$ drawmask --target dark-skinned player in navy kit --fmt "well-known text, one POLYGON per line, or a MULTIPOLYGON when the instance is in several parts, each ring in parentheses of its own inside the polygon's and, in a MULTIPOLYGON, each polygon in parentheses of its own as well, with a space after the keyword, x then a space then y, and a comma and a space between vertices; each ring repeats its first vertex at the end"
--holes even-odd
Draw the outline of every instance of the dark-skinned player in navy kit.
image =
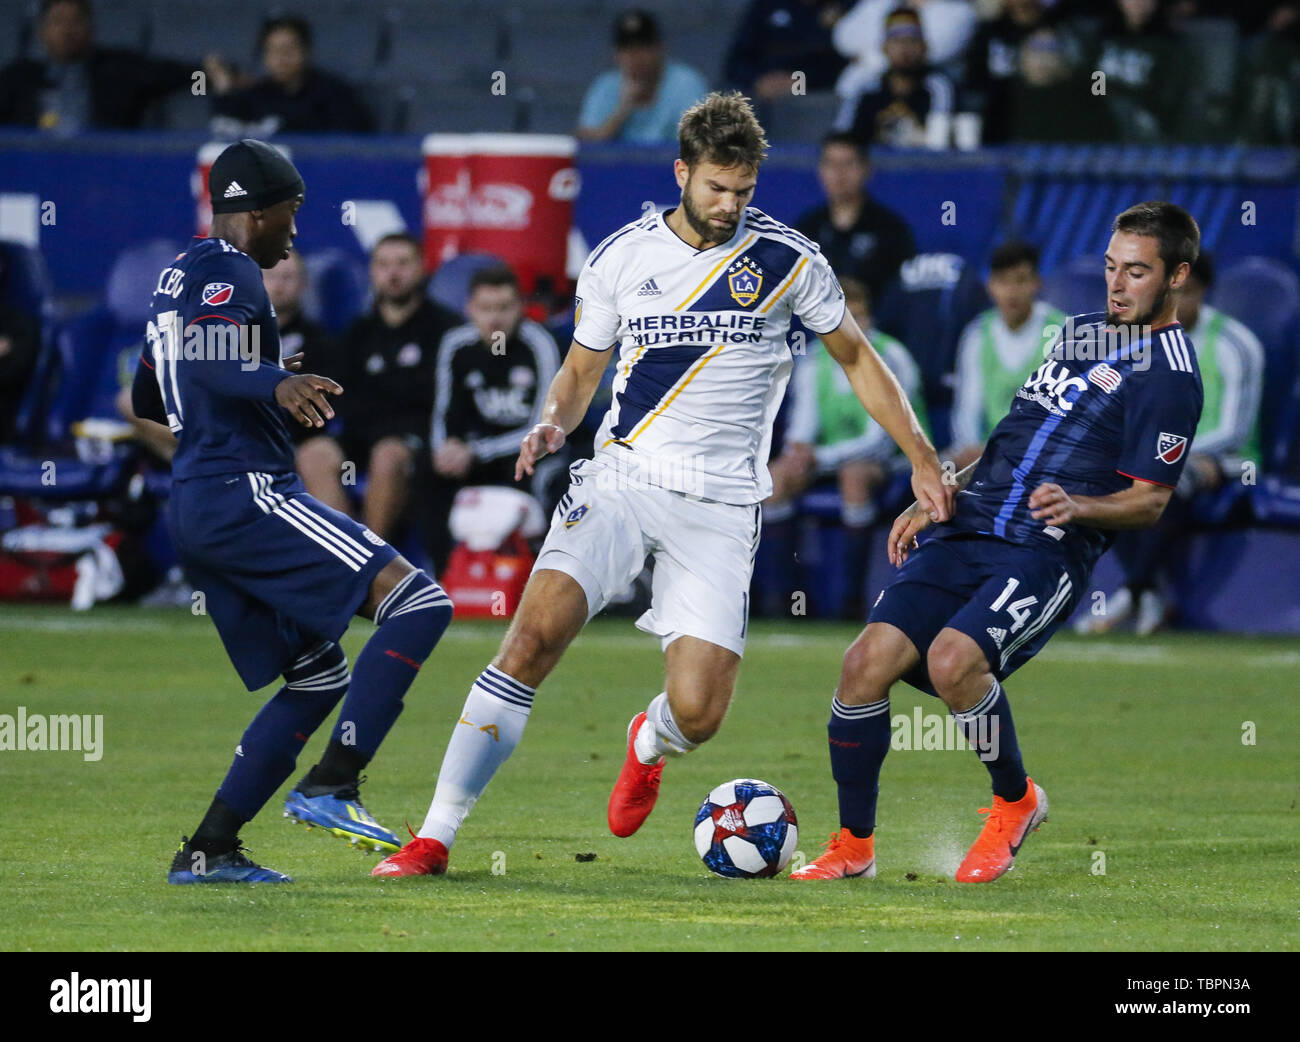
POLYGON ((166 520, 188 578, 203 600, 240 678, 251 692, 281 676, 283 683, 244 732, 229 769, 200 825, 173 856, 170 883, 289 882, 289 877, 253 863, 237 835, 288 778, 304 743, 342 700, 331 738, 321 760, 295 786, 285 804, 285 816, 381 852, 398 850, 397 836, 373 820, 359 799, 360 775, 402 710, 404 695, 451 620, 452 604, 438 585, 365 527, 310 497, 296 474, 287 422, 320 429, 334 414, 330 399, 344 390, 326 377, 293 372, 300 359, 281 360, 276 319, 260 274, 287 256, 296 234, 295 215, 304 201, 304 182, 295 167, 270 145, 250 139, 228 146, 211 167, 212 235, 199 238, 158 277, 147 341, 131 392, 136 414, 168 424, 178 439, 166 520), (351 674, 339 640, 355 614, 377 623, 351 674))

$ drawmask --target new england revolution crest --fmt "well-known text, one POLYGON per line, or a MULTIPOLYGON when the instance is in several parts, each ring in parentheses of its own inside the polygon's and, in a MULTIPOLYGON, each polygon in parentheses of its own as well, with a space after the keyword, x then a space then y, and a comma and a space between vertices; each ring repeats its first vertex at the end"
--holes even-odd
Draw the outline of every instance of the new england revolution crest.
POLYGON ((733 263, 728 269, 728 284, 732 298, 742 307, 749 307, 758 299, 763 281, 762 269, 750 257, 745 256, 733 263))

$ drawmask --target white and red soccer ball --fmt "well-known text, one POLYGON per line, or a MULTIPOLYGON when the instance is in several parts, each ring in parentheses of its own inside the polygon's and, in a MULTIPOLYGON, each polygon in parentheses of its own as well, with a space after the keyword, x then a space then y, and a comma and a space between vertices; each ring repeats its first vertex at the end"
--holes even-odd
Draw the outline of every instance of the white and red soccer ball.
POLYGON ((798 827, 795 812, 785 795, 768 783, 754 779, 737 779, 718 786, 704 799, 695 818, 694 837, 696 849, 705 865, 716 874, 733 878, 760 878, 774 876, 788 864, 797 845, 798 827))

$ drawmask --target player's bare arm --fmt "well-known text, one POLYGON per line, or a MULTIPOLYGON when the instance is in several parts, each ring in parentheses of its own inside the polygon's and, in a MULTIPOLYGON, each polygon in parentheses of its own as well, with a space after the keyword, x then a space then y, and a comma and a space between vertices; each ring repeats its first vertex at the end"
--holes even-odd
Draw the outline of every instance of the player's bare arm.
POLYGON ((610 358, 610 352, 593 350, 573 341, 563 363, 552 382, 542 411, 542 420, 524 437, 516 465, 515 480, 519 482, 525 474, 532 476, 538 459, 560 450, 568 434, 580 423, 588 408, 610 358))
POLYGON ((923 430, 902 387, 871 345, 851 315, 846 313, 840 327, 820 338, 831 356, 844 370, 857 396, 867 411, 896 442, 913 465, 912 485, 918 501, 936 522, 948 521, 952 515, 954 487, 945 480, 936 451, 923 430))
POLYGON ((1139 529, 1149 527, 1158 521, 1170 499, 1173 489, 1153 482, 1134 480, 1129 488, 1104 496, 1071 495, 1054 483, 1043 483, 1033 491, 1028 501, 1032 516, 1048 525, 1060 526, 1071 523, 1106 529, 1139 529))
MULTIPOLYGON (((916 545, 916 536, 932 523, 931 514, 918 502, 914 502, 900 514, 893 524, 887 544, 889 559, 893 565, 900 566, 907 558, 910 552, 916 545)), ((964 468, 955 475, 951 486, 956 494, 968 485, 976 468, 977 460, 964 468)))

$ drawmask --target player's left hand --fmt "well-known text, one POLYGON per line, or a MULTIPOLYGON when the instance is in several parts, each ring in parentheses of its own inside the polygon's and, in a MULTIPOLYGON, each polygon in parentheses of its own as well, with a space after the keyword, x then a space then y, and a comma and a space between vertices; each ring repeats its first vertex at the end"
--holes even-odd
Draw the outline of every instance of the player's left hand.
POLYGON ((918 507, 928 514, 930 522, 941 523, 950 520, 953 513, 953 499, 955 492, 955 485, 946 479, 936 457, 932 464, 914 468, 911 482, 918 507))
POLYGON ((1045 483, 1040 485, 1031 493, 1028 502, 1032 517, 1036 520, 1042 520, 1045 524, 1058 527, 1069 523, 1077 518, 1080 512, 1079 505, 1058 484, 1045 483))
POLYGON ((915 502, 898 516, 892 527, 888 538, 887 549, 890 563, 899 568, 907 559, 911 550, 917 547, 916 535, 931 524, 929 512, 921 507, 920 502, 915 502))

